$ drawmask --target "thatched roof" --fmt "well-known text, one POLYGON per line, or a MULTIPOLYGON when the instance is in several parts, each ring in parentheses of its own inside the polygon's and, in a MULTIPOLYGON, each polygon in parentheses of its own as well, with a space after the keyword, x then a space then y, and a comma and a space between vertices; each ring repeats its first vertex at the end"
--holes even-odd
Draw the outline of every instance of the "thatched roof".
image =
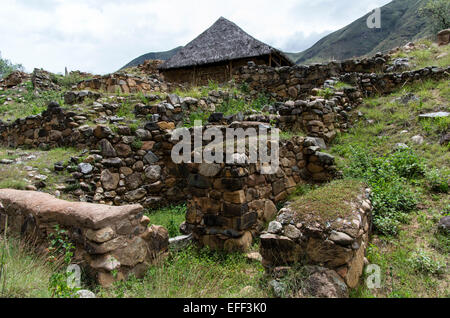
POLYGON ((290 63, 294 64, 280 51, 252 37, 234 23, 222 17, 208 29, 187 45, 175 55, 160 66, 160 70, 188 67, 232 60, 272 54, 276 54, 280 55, 290 63))

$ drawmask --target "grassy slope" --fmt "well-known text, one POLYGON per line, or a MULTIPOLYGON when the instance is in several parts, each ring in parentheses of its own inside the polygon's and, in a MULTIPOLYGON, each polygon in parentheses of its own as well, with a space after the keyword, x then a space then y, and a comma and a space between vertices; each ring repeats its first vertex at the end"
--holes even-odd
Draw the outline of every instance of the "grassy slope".
POLYGON ((309 49, 296 55, 296 64, 303 64, 328 61, 332 59, 340 60, 372 54, 381 51, 386 51, 412 40, 418 39, 432 34, 431 28, 424 19, 419 17, 417 13, 418 8, 423 5, 424 0, 395 0, 381 8, 382 29, 369 29, 365 23, 370 13, 359 19, 347 26, 329 35, 322 39, 309 49))
MULTIPOLYGON (((449 239, 437 232, 437 222, 450 212, 450 200, 447 193, 436 193, 430 190, 428 177, 417 176, 405 183, 403 187, 412 191, 417 196, 419 204, 401 226, 398 237, 376 235, 368 252, 369 261, 380 266, 382 270, 382 288, 378 290, 370 290, 363 285, 353 293, 353 297, 448 297, 450 293, 448 284, 449 278, 447 270, 449 239), (434 272, 439 266, 444 267, 444 271, 439 273, 434 272)), ((448 182, 450 157, 449 146, 439 146, 439 138, 443 132, 450 129, 450 120, 419 121, 418 114, 430 111, 448 110, 450 98, 450 80, 438 82, 431 81, 411 86, 407 86, 390 96, 368 99, 360 110, 366 119, 375 121, 370 125, 364 119, 354 127, 351 132, 340 136, 331 149, 331 152, 338 156, 340 167, 344 169, 351 164, 352 149, 363 148, 370 153, 379 156, 392 152, 396 143, 405 143, 424 160, 427 170, 438 169, 448 182), (405 105, 397 103, 395 99, 409 92, 415 94, 421 101, 405 105), (411 142, 411 136, 421 135, 426 139, 422 146, 411 142)))

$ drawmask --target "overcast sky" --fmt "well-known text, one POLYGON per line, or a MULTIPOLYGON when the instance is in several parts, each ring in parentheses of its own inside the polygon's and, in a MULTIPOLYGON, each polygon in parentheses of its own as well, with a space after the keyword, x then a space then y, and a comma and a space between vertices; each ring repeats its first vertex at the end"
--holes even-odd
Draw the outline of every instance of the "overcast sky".
POLYGON ((254 37, 284 51, 297 52, 308 48, 325 35, 341 28, 374 9, 390 2, 390 0, 195 0, 1 0, 0 9, 0 50, 2 57, 24 65, 27 71, 32 71, 34 67, 43 68, 56 73, 63 73, 65 65, 70 70, 78 70, 102 74, 115 71, 133 59, 148 52, 165 51, 181 45, 185 45, 210 26, 221 16, 233 21, 254 37))

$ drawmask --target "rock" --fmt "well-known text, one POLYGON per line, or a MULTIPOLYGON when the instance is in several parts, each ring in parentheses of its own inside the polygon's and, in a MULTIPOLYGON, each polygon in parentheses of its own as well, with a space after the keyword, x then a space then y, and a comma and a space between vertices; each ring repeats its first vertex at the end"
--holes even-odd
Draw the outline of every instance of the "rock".
POLYGON ((304 282, 304 288, 302 288, 302 294, 310 297, 321 298, 348 298, 348 290, 347 286, 340 276, 334 271, 322 267, 312 266, 306 266, 308 273, 309 271, 309 276, 304 282))
POLYGON ((144 163, 152 165, 153 164, 159 161, 159 159, 152 151, 148 151, 146 155, 144 157, 144 163))
POLYGON ((95 231, 90 229, 86 232, 86 236, 88 239, 97 243, 103 243, 115 238, 115 231, 110 227, 106 227, 106 228, 99 230, 95 231))
MULTIPOLYGON (((117 206, 110 206, 80 202, 70 202, 58 199, 46 193, 41 192, 23 191, 8 189, 0 189, 0 202, 5 206, 13 206, 18 210, 34 215, 38 219, 40 223, 57 220, 59 224, 69 227, 80 228, 88 228, 94 230, 99 230, 107 227, 124 218, 135 217, 143 211, 143 207, 139 205, 117 206)), ((99 248, 103 253, 107 253, 104 248, 99 248)), ((109 245, 109 247, 117 243, 123 243, 119 241, 109 245)), ((111 240, 102 244, 108 244, 111 240)))
POLYGON ((316 152, 316 154, 315 154, 318 158, 320 163, 321 163, 325 165, 330 165, 328 166, 334 165, 335 159, 335 157, 329 154, 321 152, 316 152))
POLYGON ((441 46, 446 45, 450 43, 450 29, 446 29, 441 31, 437 34, 437 41, 439 46, 441 46))
POLYGON ((275 297, 280 298, 286 297, 287 292, 287 288, 286 284, 283 283, 276 280, 273 280, 269 282, 269 286, 273 292, 275 296, 275 297))
POLYGON ((162 171, 161 167, 157 165, 152 165, 154 166, 150 166, 145 169, 145 175, 148 180, 152 183, 157 182, 161 177, 161 171, 162 171))
POLYGON ((88 290, 80 290, 76 292, 77 299, 78 298, 82 298, 80 299, 86 298, 84 299, 92 298, 96 298, 96 295, 92 292, 88 290))
POLYGON ((117 189, 120 179, 120 175, 117 173, 112 173, 108 170, 107 169, 102 171, 100 180, 101 180, 102 185, 105 190, 109 191, 117 189))
POLYGON ((113 253, 114 257, 119 261, 121 265, 133 267, 140 263, 141 263, 145 260, 147 253, 147 248, 148 248, 146 243, 143 239, 139 237, 135 237, 135 238, 127 242, 126 247, 116 250, 113 253))
POLYGON ((109 141, 107 139, 103 139, 99 142, 99 146, 101 150, 101 154, 103 157, 107 157, 111 158, 112 157, 116 157, 117 155, 116 151, 109 141))
POLYGON ((352 244, 354 240, 353 238, 346 234, 341 232, 332 231, 330 236, 329 239, 334 242, 340 245, 346 246, 352 244))
POLYGON ((87 163, 80 163, 78 166, 79 170, 82 174, 87 175, 93 172, 93 166, 91 164, 87 163))
POLYGON ((234 252, 243 252, 247 251, 250 247, 253 241, 253 237, 251 233, 249 232, 245 232, 240 238, 230 239, 227 240, 224 245, 224 250, 231 253, 234 252))
POLYGON ((140 187, 143 183, 142 177, 141 173, 137 173, 134 173, 126 177, 125 182, 125 184, 128 190, 134 190, 140 187))
POLYGON ((298 229, 293 225, 287 225, 284 229, 284 235, 289 238, 293 240, 295 240, 299 239, 302 235, 301 231, 298 229))
POLYGON ((142 199, 147 195, 147 191, 145 189, 141 188, 136 190, 128 192, 125 194, 124 199, 129 202, 134 202, 142 199))
POLYGON ((445 216, 447 217, 442 218, 439 223, 438 225, 438 229, 442 232, 447 234, 450 233, 450 216, 445 216))
POLYGON ((174 238, 169 239, 169 247, 173 250, 177 251, 181 250, 189 245, 192 241, 192 234, 190 234, 188 235, 178 236, 174 238))
POLYGON ((430 113, 419 115, 420 120, 421 119, 434 118, 442 118, 450 116, 450 113, 448 112, 433 112, 435 113, 430 113))
POLYGON ((262 262, 262 257, 260 253, 256 252, 254 252, 246 254, 246 256, 248 260, 258 262, 262 262))
POLYGON ((270 200, 266 200, 264 206, 264 220, 267 222, 272 221, 275 217, 278 211, 274 203, 270 200))
POLYGON ((199 173, 204 176, 207 177, 213 177, 217 175, 221 170, 222 169, 220 164, 213 164, 202 163, 199 167, 199 173))
POLYGON ((9 164, 13 164, 14 162, 14 160, 6 159, 1 159, 0 162, 0 164, 9 165, 9 164))
POLYGON ((102 255, 95 259, 90 262, 90 266, 95 269, 99 269, 104 270, 110 272, 119 268, 121 264, 119 261, 112 256, 108 254, 106 255, 102 255))
POLYGON ((173 105, 176 105, 181 104, 180 97, 178 95, 174 94, 169 94, 167 97, 167 102, 173 105))
POLYGON ((271 221, 268 227, 268 232, 272 234, 277 234, 282 232, 283 227, 281 223, 276 221, 271 221))
POLYGON ((108 138, 109 136, 113 135, 113 133, 111 129, 107 126, 102 125, 98 125, 94 128, 93 132, 94 136, 100 139, 108 138))
POLYGON ((424 142, 424 138, 422 136, 418 135, 413 137, 412 136, 411 141, 414 142, 415 144, 422 145, 424 142))

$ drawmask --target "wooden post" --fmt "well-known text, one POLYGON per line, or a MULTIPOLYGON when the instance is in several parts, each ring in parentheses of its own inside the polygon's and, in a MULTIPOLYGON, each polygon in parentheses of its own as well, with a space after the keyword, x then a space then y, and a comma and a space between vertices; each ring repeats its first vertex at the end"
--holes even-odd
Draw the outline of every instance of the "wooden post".
POLYGON ((230 74, 229 72, 230 76, 229 80, 232 80, 232 69, 233 71, 232 66, 232 60, 230 60, 229 66, 230 70, 230 74))
POLYGON ((272 53, 270 53, 269 56, 269 66, 272 67, 272 53))

